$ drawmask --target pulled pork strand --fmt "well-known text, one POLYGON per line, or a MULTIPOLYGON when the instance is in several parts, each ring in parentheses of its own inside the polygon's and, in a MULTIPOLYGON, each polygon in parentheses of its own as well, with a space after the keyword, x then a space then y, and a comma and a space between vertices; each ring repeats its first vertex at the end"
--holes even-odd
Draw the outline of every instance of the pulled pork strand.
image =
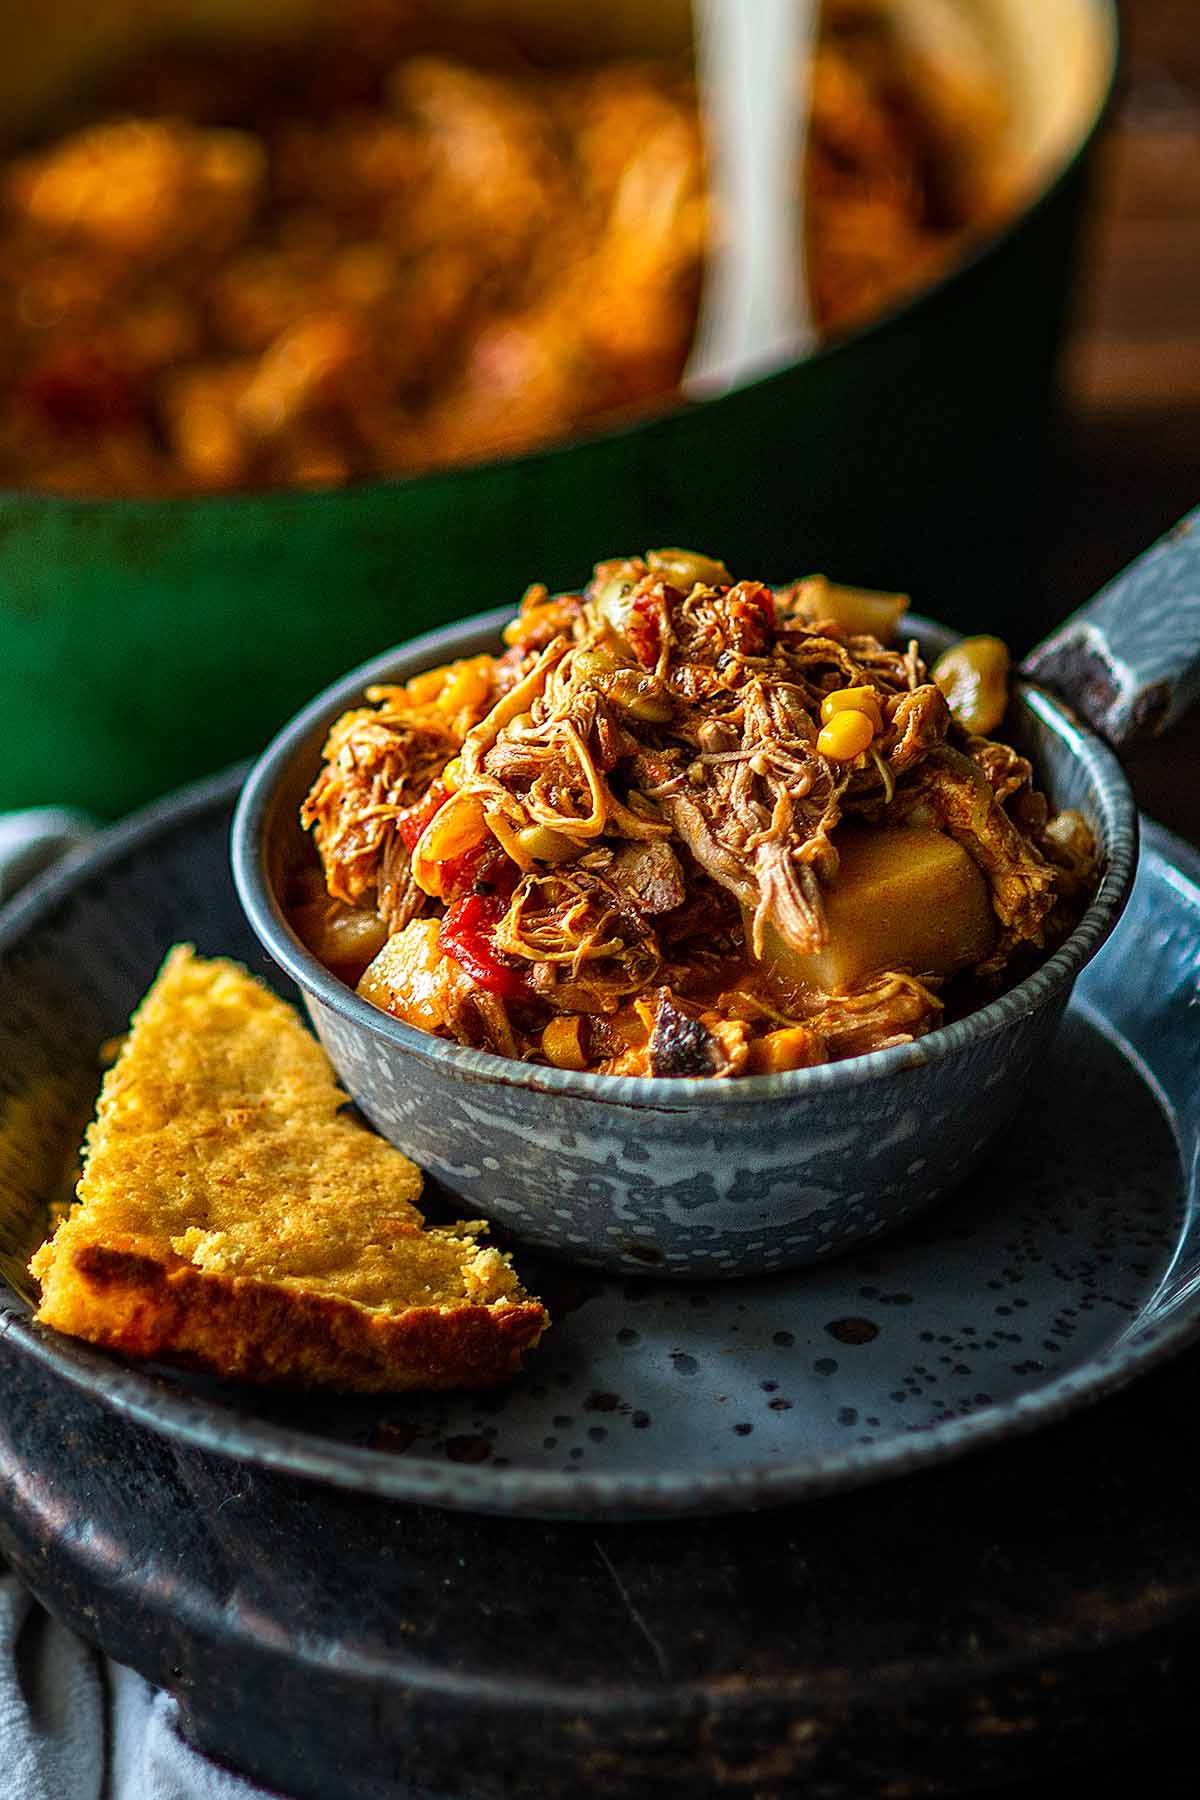
MULTIPOLYGON (((373 693, 374 707, 349 712, 330 732, 321 771, 300 815, 315 840, 330 906, 374 910, 389 938, 363 977, 362 992, 424 1029, 509 1056, 610 1073, 720 1078, 806 1066, 908 1041, 937 1026, 949 994, 984 997, 1003 973, 1072 928, 1095 874, 1095 848, 1082 821, 1050 813, 1024 757, 961 726, 911 638, 894 648, 864 628, 864 621, 898 622, 905 602, 809 578, 777 593, 692 552, 672 550, 602 563, 583 593, 554 596, 530 587, 498 658, 474 658, 373 693), (871 966, 839 989, 836 976, 805 974, 828 947, 843 854, 875 828, 916 827, 945 863, 947 837, 971 860, 989 953, 971 966, 871 966)), ((340 935, 343 945, 372 938, 359 926, 340 935)))

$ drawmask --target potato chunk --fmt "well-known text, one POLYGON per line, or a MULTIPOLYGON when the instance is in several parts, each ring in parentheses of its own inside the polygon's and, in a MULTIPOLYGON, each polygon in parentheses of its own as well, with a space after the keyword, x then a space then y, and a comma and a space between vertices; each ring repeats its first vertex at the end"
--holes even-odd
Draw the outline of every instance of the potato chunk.
POLYGON ((415 919, 386 942, 362 975, 356 991, 371 1003, 422 1030, 435 1034, 447 1023, 449 1004, 455 985, 452 972, 440 948, 438 919, 415 919))
POLYGON ((795 951, 768 927, 763 955, 793 981, 831 993, 846 992, 880 971, 898 971, 944 979, 987 958, 995 942, 995 924, 986 879, 964 849, 939 831, 922 828, 845 826, 835 837, 841 863, 837 882, 824 893, 828 937, 823 950, 805 955, 795 951))
POLYGON ((793 604, 796 614, 811 626, 821 622, 832 622, 853 635, 872 635, 885 645, 891 642, 899 622, 908 606, 908 596, 901 594, 849 587, 831 582, 825 576, 817 574, 805 578, 795 585, 793 604))
POLYGON ((353 985, 386 943, 387 933, 385 924, 373 910, 363 907, 350 907, 327 896, 315 898, 294 908, 291 915, 293 925, 308 949, 338 977, 353 985))

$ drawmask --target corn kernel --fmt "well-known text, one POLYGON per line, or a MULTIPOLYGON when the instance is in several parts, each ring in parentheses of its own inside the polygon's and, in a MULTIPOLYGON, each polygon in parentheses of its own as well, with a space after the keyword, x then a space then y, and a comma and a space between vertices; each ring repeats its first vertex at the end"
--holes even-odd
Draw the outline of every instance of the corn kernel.
POLYGON ((820 716, 823 724, 828 724, 836 714, 847 711, 858 711, 869 718, 876 733, 882 733, 883 723, 878 696, 873 688, 858 686, 836 690, 826 695, 822 703, 820 716))
POLYGON ((463 765, 461 756, 455 756, 446 765, 442 773, 441 780, 444 786, 452 792, 458 791, 461 786, 463 775, 463 765))
POLYGON ((865 713, 857 711, 838 712, 820 731, 816 746, 819 754, 833 761, 849 761, 868 749, 874 737, 874 728, 871 720, 865 713))

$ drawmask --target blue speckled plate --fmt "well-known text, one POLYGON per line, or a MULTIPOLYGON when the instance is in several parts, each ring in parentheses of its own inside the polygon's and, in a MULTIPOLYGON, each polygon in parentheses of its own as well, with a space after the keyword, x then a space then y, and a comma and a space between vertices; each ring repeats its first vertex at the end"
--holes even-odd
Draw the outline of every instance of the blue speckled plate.
POLYGON ((816 1272, 697 1287, 614 1280, 522 1258, 523 1273, 547 1298, 557 1323, 508 1393, 370 1400, 267 1396, 132 1365, 33 1325, 22 1271, 96 1088, 96 1046, 121 1029, 169 944, 182 938, 270 974, 240 915, 227 873, 227 834, 236 774, 166 802, 78 853, 0 917, 0 1270, 0 1326, 22 1350, 160 1432, 248 1462, 400 1500, 500 1513, 599 1518, 746 1510, 884 1478, 1047 1423, 1127 1382, 1200 1332, 1200 857, 1150 825, 1135 893, 1117 935, 1085 973, 1063 1031, 1013 1137, 969 1185, 901 1235, 816 1272))

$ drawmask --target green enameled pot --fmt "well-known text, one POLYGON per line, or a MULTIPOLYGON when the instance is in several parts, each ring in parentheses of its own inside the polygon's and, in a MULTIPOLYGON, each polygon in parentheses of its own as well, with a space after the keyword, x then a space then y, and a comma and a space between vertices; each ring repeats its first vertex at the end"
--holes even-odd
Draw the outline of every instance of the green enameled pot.
POLYGON ((866 328, 767 378, 710 401, 542 453, 446 473, 374 482, 343 491, 277 493, 180 501, 68 500, 25 493, 0 493, 0 713, 5 725, 0 808, 70 803, 107 817, 258 748, 304 699, 348 666, 439 624, 516 599, 530 579, 572 588, 601 557, 665 543, 694 543, 765 579, 822 569, 846 581, 900 588, 960 629, 984 627, 1027 643, 1047 621, 1030 617, 1021 579, 1026 521, 1034 494, 1092 149, 1115 63, 1116 31, 1111 0, 988 0, 1025 145, 1044 171, 1033 199, 1008 225, 932 287, 866 328))

